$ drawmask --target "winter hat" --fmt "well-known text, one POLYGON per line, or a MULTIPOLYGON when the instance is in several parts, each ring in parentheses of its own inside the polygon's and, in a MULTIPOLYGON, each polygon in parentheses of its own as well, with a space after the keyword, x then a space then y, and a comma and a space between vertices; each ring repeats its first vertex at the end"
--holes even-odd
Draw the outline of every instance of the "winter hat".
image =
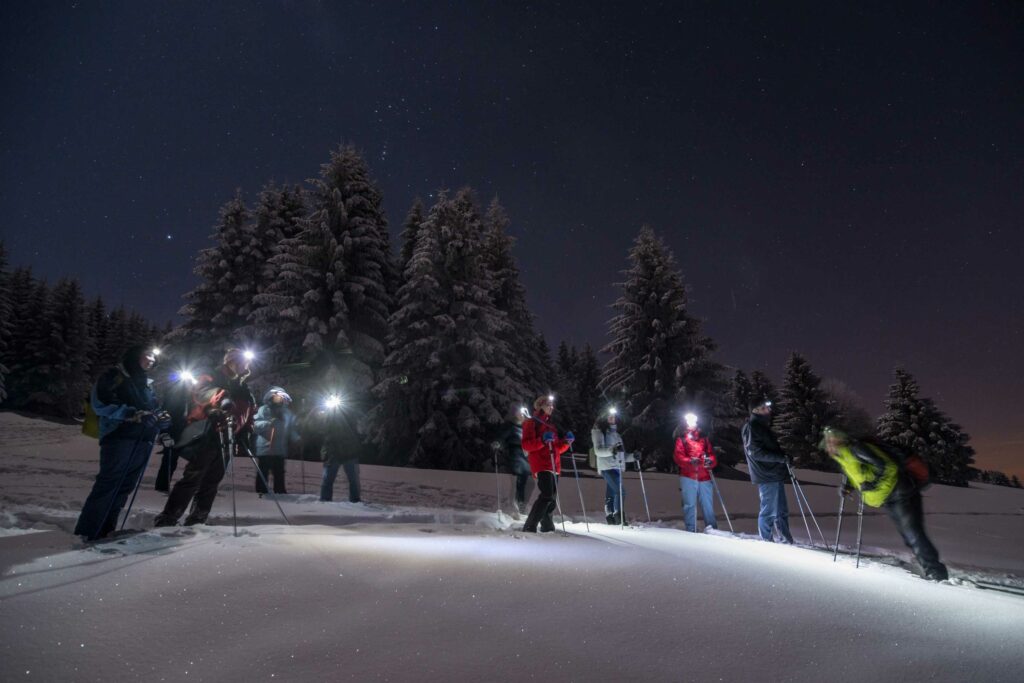
POLYGON ((278 386, 271 386, 264 395, 264 402, 270 402, 275 394, 281 395, 286 403, 291 403, 293 398, 282 388, 278 386))
POLYGON ((150 347, 143 345, 133 345, 126 350, 122 356, 121 363, 127 373, 131 375, 146 374, 141 366, 140 359, 149 351, 150 347))
POLYGON ((753 412, 755 410, 764 406, 772 406, 772 401, 766 398, 762 398, 760 399, 752 400, 748 405, 749 412, 753 412))

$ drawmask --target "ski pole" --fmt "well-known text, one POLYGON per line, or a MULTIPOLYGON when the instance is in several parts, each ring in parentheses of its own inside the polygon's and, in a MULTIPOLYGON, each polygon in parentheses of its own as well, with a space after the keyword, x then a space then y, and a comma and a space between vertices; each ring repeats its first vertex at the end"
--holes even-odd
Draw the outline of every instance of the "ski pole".
POLYGON ((793 484, 794 494, 808 535, 809 543, 812 547, 814 545, 813 538, 811 534, 801 499, 797 492, 798 483, 793 469, 788 460, 787 459, 786 464, 793 484))
POLYGON ((233 521, 233 536, 238 537, 237 521, 236 488, 234 474, 234 462, 236 458, 233 428, 233 418, 229 415, 226 420, 226 437, 227 449, 225 453, 225 462, 229 465, 231 474, 232 501, 233 521))
POLYGON ((799 482, 794 480, 796 489, 798 493, 803 499, 804 504, 813 522, 826 549, 831 549, 824 536, 823 532, 809 503, 807 496, 799 482))
POLYGON ((624 497, 624 483, 625 461, 625 457, 623 453, 622 467, 618 469, 618 484, 619 494, 618 499, 620 523, 620 529, 625 529, 624 497))
POLYGON ((306 493, 305 478, 305 471, 304 466, 305 462, 304 453, 300 451, 300 470, 302 482, 302 492, 305 496, 306 493))
POLYGON ((835 562, 837 558, 840 541, 841 528, 843 519, 843 515, 846 496, 845 493, 845 489, 847 481, 845 474, 843 474, 840 486, 840 503, 838 515, 836 537, 834 549, 833 561, 835 562))
POLYGON ((735 533, 735 531, 728 513, 714 474, 711 468, 707 468, 714 489, 719 499, 724 514, 730 527, 730 532, 735 533))
MULTIPOLYGON (((257 459, 253 454, 250 449, 246 447, 245 449, 246 453, 253 463, 256 468, 256 471, 266 489, 270 491, 269 483, 264 474, 259 467, 257 459)), ((276 496, 272 496, 272 499, 278 507, 280 513, 287 525, 292 525, 285 514, 281 505, 276 496)))
POLYGON ((859 499, 858 512, 858 530, 857 537, 856 560, 856 568, 859 568, 859 564, 861 551, 863 524, 863 517, 864 503, 863 494, 862 492, 859 499))
POLYGON ((581 508, 583 514, 586 527, 588 534, 590 531, 589 526, 589 522, 585 508, 577 467, 574 454, 570 444, 570 456, 573 466, 574 474, 580 500, 581 508))
POLYGON ((642 472, 642 467, 639 458, 634 457, 637 467, 644 503, 648 523, 651 523, 652 519, 650 514, 648 500, 646 492, 644 480, 642 472))
POLYGON ((497 511, 498 509, 499 521, 502 514, 500 488, 500 478, 498 468, 498 454, 500 446, 496 441, 492 446, 496 487, 497 511))
POLYGON ((555 466, 555 458, 553 441, 548 442, 550 458, 551 458, 551 469, 554 491, 554 495, 557 509, 561 518, 561 522, 563 527, 563 534, 567 536, 567 534, 565 523, 565 516, 560 506, 557 483, 557 476, 555 466))
POLYGON ((120 526, 120 530, 123 530, 129 516, 135 500, 147 467, 152 455, 152 447, 149 453, 146 457, 146 461, 141 470, 128 505, 126 512, 120 526))

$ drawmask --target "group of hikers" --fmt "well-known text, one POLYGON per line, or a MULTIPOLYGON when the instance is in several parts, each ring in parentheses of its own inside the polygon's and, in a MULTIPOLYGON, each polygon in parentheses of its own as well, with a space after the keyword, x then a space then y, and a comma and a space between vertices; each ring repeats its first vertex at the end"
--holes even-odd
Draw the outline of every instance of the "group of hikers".
MULTIPOLYGON (((259 407, 248 385, 252 355, 235 347, 226 351, 220 366, 209 374, 182 378, 188 396, 171 410, 164 409, 153 388, 149 371, 157 361, 157 350, 137 345, 126 351, 120 364, 104 372, 91 391, 89 405, 99 419, 100 469, 74 531, 92 542, 110 535, 130 494, 136 491, 159 435, 169 433, 156 487, 169 493, 165 506, 153 521, 156 527, 176 525, 188 509, 184 525, 205 524, 232 457, 244 453, 256 462, 256 492, 266 494, 272 477, 274 494, 285 494, 285 458, 314 444, 323 463, 320 500, 331 501, 337 472, 343 468, 349 481, 349 501, 360 501, 358 458, 362 445, 353 416, 332 396, 300 417, 291 410, 292 398, 282 387, 269 387, 259 407), (177 457, 188 461, 183 473, 171 487, 170 481, 177 457)), ((947 580, 949 574, 924 530, 921 489, 927 484, 915 469, 920 460, 891 444, 854 438, 836 428, 826 428, 820 446, 837 464, 844 476, 840 496, 859 491, 862 503, 885 509, 929 580, 947 580)), ((522 409, 493 446, 506 451, 515 481, 515 508, 525 513, 527 484, 532 476, 539 491, 522 527, 525 532, 553 532, 562 455, 571 451, 576 436, 569 430, 561 434, 554 421, 555 397, 546 394, 535 399, 532 412, 522 409)), ((771 401, 759 399, 750 405, 750 415, 741 432, 750 479, 759 493, 758 532, 762 540, 793 544, 785 486, 790 481, 797 485, 791 462, 771 430, 771 401)), ((674 435, 674 459, 679 474, 684 526, 688 532, 696 532, 698 506, 706 529, 717 529, 713 493, 717 457, 709 439, 700 429, 697 416, 690 413, 674 435)), ((597 417, 591 432, 595 465, 606 483, 604 509, 607 524, 624 525, 623 474, 630 462, 639 466, 637 455, 626 451, 614 407, 597 417)))
POLYGON ((158 350, 141 345, 128 348, 119 364, 103 373, 90 392, 89 409, 97 415, 101 467, 73 532, 91 542, 110 536, 128 499, 137 489, 158 437, 165 435, 164 450, 155 488, 169 494, 164 508, 154 519, 155 527, 175 526, 186 512, 184 525, 205 524, 233 456, 251 456, 255 464, 255 491, 262 496, 269 492, 272 477, 274 494, 285 494, 285 461, 290 454, 305 456, 312 450, 323 463, 319 500, 332 502, 335 479, 342 468, 348 479, 350 502, 360 502, 359 455, 362 445, 356 429, 358 418, 350 408, 342 411, 340 398, 334 396, 300 416, 291 409, 292 399, 286 390, 274 385, 266 391, 259 406, 247 382, 251 369, 252 355, 234 347, 224 354, 221 365, 210 373, 194 377, 184 372, 166 405, 157 397, 149 372, 158 360, 158 350), (188 463, 173 487, 170 482, 179 457, 188 463))

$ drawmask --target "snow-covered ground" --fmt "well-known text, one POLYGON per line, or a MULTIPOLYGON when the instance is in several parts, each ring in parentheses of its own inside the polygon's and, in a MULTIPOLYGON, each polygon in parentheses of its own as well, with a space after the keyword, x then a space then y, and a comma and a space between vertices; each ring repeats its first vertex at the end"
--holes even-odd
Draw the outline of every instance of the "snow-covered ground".
MULTIPOLYGON (((654 524, 647 524, 637 475, 627 481, 628 512, 642 524, 623 530, 583 521, 575 483, 566 476, 561 490, 569 534, 523 535, 510 517, 496 514, 495 475, 362 466, 364 504, 317 503, 318 466, 289 462, 289 494, 280 500, 293 526, 283 524, 275 504, 252 493, 252 464, 237 462, 239 536, 232 535, 230 485, 223 486, 209 526, 154 531, 87 548, 69 534, 96 470, 97 445, 72 427, 0 412, 0 680, 390 680, 789 681, 940 680, 1019 681, 1024 679, 1024 597, 976 588, 970 581, 936 585, 918 578, 888 518, 876 513, 865 518, 866 561, 856 570, 851 558, 800 547, 777 546, 753 540, 758 497, 748 481, 719 481, 738 535, 681 532, 677 477, 644 474, 654 524)), ((955 577, 1024 586, 1024 491, 979 485, 965 490, 935 486, 926 493, 927 526, 955 577)), ((833 476, 808 472, 800 480, 827 538, 834 539, 837 504, 833 476)), ((165 497, 152 491, 155 457, 127 526, 147 529, 165 497)), ((581 482, 590 517, 602 504, 604 483, 588 471, 581 482)), ((807 540, 791 491, 791 523, 798 542, 807 540)), ((854 540, 855 516, 846 517, 844 545, 854 540)), ((503 475, 501 496, 507 513, 511 481, 503 475)), ((335 497, 346 498, 344 475, 339 475, 335 497)))

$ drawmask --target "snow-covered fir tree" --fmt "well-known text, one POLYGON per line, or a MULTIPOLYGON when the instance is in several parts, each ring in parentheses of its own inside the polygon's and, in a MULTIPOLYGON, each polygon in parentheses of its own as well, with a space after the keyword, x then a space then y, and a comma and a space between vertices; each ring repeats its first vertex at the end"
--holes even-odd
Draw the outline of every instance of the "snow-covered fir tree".
POLYGON ((408 267, 416 248, 418 232, 424 219, 424 206, 420 199, 416 198, 405 219, 400 236, 401 243, 399 259, 397 266, 403 274, 408 267))
POLYGON ((519 269, 512 254, 514 240, 508 233, 509 219, 505 210, 496 198, 490 203, 484 219, 485 230, 483 247, 486 267, 490 270, 491 294, 495 306, 506 315, 509 325, 505 338, 510 348, 509 369, 516 381, 528 388, 528 395, 519 398, 523 403, 532 404, 532 399, 549 389, 544 356, 534 317, 527 304, 525 290, 521 282, 519 269))
POLYGON ((944 483, 963 486, 968 483, 970 466, 973 461, 974 450, 968 444, 970 437, 937 408, 931 399, 921 397, 918 383, 910 373, 898 367, 895 371, 895 380, 885 401, 886 412, 877 420, 877 433, 880 439, 893 443, 921 456, 929 465, 933 479, 944 483))
POLYGON ((185 295, 186 303, 178 312, 186 319, 172 336, 173 340, 195 348, 198 355, 213 359, 228 344, 234 340, 236 332, 246 321, 251 294, 248 287, 240 282, 242 274, 237 268, 237 261, 250 244, 252 231, 248 224, 249 214, 239 190, 234 198, 221 207, 219 222, 210 238, 215 244, 198 252, 194 272, 201 281, 192 291, 185 295))
POLYGON ((33 403, 51 406, 56 414, 69 417, 79 414, 89 391, 89 360, 92 341, 89 335, 89 329, 84 299, 78 282, 66 278, 59 281, 52 290, 45 318, 47 339, 42 348, 41 363, 38 369, 43 376, 33 395, 33 403))
POLYGON ((11 345, 11 340, 13 333, 13 325, 12 316, 13 310, 10 298, 10 278, 4 242, 0 240, 0 404, 7 399, 6 378, 9 371, 5 364, 11 345))
POLYGON ((46 358, 46 346, 49 337, 48 312, 50 293, 45 281, 35 279, 28 268, 16 268, 9 278, 9 293, 12 304, 12 319, 15 323, 12 329, 6 364, 9 372, 6 384, 10 404, 18 407, 31 406, 31 396, 41 387, 45 385, 46 376, 42 369, 46 358))
POLYGON ((307 194, 308 216, 301 221, 302 230, 293 238, 282 241, 270 263, 277 276, 256 299, 256 306, 251 319, 261 337, 276 341, 273 351, 278 360, 303 361, 306 365, 305 379, 332 377, 332 383, 340 383, 349 396, 363 402, 377 379, 383 361, 395 275, 380 191, 370 178, 366 163, 353 147, 344 147, 332 153, 330 161, 321 167, 320 177, 310 181, 312 187, 307 194))
POLYGON ((689 314, 686 288, 672 253, 650 228, 644 226, 629 253, 630 268, 625 271, 626 281, 619 284, 623 293, 613 306, 617 313, 610 322, 609 335, 612 340, 602 351, 611 355, 602 372, 602 388, 610 398, 620 399, 631 422, 627 432, 636 446, 654 454, 659 467, 671 468, 672 433, 677 425, 679 408, 695 409, 710 416, 725 397, 726 389, 720 378, 720 366, 711 359, 714 343, 702 333, 699 321, 689 314))
MULTIPOLYGON (((279 246, 283 241, 295 237, 302 229, 301 223, 306 214, 304 194, 300 186, 288 186, 278 187, 274 182, 263 187, 253 212, 252 232, 246 253, 250 262, 258 268, 252 287, 255 289, 252 298, 266 290, 277 274, 272 262, 272 257, 278 253, 279 246)), ((253 306, 249 301, 250 314, 253 306)))
POLYGON ((575 403, 578 411, 575 429, 578 441, 574 448, 578 452, 585 452, 590 448, 591 442, 590 436, 591 427, 598 416, 606 412, 610 405, 604 398, 600 386, 601 369, 596 355, 590 344, 585 344, 583 348, 578 354, 574 378, 575 403))
POLYGON ((830 416, 824 394, 820 388, 821 380, 812 370, 806 359, 800 353, 793 353, 787 361, 781 399, 775 411, 774 427, 783 448, 798 466, 820 469, 826 467, 827 457, 818 447, 823 428, 828 425, 830 416))
POLYGON ((527 391, 509 372, 511 350, 505 340, 509 325, 505 314, 494 305, 483 246, 483 222, 472 191, 466 188, 450 198, 442 191, 418 231, 415 249, 407 267, 396 310, 391 319, 390 353, 385 365, 385 378, 375 390, 382 403, 370 418, 374 438, 388 461, 402 461, 402 450, 410 454, 412 464, 424 467, 472 470, 482 468, 490 459, 489 439, 512 407, 527 391))
POLYGON ((579 362, 579 352, 574 346, 562 341, 559 345, 555 360, 556 382, 556 411, 553 418, 556 424, 563 430, 580 431, 583 418, 581 407, 578 402, 578 395, 576 381, 576 375, 579 362))

